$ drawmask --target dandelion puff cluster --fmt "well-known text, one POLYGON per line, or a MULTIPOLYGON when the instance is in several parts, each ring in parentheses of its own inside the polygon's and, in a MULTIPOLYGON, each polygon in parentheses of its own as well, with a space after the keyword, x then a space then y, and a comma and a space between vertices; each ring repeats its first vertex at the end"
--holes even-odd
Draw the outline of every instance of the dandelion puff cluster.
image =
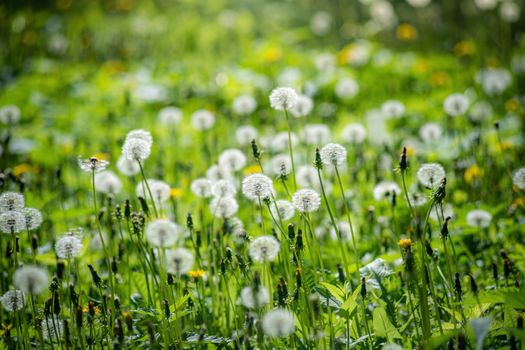
POLYGON ((484 210, 480 209, 475 209, 468 212, 466 218, 467 223, 471 226, 481 228, 487 228, 490 224, 492 219, 492 215, 488 212, 484 210))
POLYGON ((262 320, 262 328, 264 332, 267 336, 274 337, 283 337, 287 336, 291 334, 295 331, 295 318, 293 313, 287 310, 283 309, 275 309, 270 311, 265 314, 262 320))
POLYGON ((170 220, 166 219, 157 219, 152 221, 146 226, 145 235, 147 240, 152 246, 164 248, 169 247, 175 244, 178 239, 180 235, 180 231, 178 226, 170 220))
POLYGON ((2 212, 18 210, 24 208, 25 204, 25 200, 23 195, 19 193, 15 192, 8 191, 0 194, 0 213, 2 212))
POLYGON ((513 184, 517 187, 522 190, 525 190, 525 167, 519 169, 514 173, 513 178, 513 184))
POLYGON ((280 243, 272 236, 265 235, 258 237, 249 243, 248 252, 251 259, 257 262, 261 262, 272 261, 276 258, 279 252, 280 248, 280 243))
POLYGON ((3 294, 0 299, 2 306, 6 311, 11 312, 15 312, 20 310, 24 307, 26 300, 24 292, 20 290, 10 290, 3 294))
POLYGON ((422 164, 417 173, 417 177, 420 183, 424 186, 428 188, 433 188, 440 185, 442 181, 445 177, 445 172, 444 167, 437 163, 426 163, 422 164))
POLYGON ((245 307, 249 309, 256 309, 261 307, 267 304, 270 300, 270 296, 267 288, 261 285, 256 288, 251 286, 244 287, 240 293, 240 298, 241 304, 245 307))
POLYGON ((128 141, 134 139, 139 139, 144 141, 151 147, 153 143, 153 139, 151 133, 148 131, 141 129, 136 129, 132 130, 127 133, 125 141, 128 141))
POLYGON ((273 90, 272 91, 269 97, 271 108, 278 110, 289 110, 293 108, 297 103, 298 99, 298 95, 296 91, 292 88, 286 87, 280 87, 273 90))
POLYGON ((253 174, 244 178, 242 182, 242 191, 245 196, 249 199, 253 201, 258 201, 271 196, 273 189, 273 183, 271 179, 265 175, 261 174, 253 174))
POLYGON ((32 265, 26 265, 16 270, 13 276, 13 282, 16 287, 23 292, 27 294, 37 295, 43 292, 48 286, 49 281, 49 277, 47 271, 40 267, 32 265))
POLYGON ((329 143, 322 148, 320 152, 321 159, 324 164, 328 166, 339 166, 344 165, 346 161, 347 153, 345 148, 339 144, 333 143, 329 143))
POLYGON ((65 235, 56 242, 55 246, 55 250, 58 257, 62 259, 68 259, 77 257, 81 252, 83 245, 80 239, 73 235, 65 235))
POLYGON ((295 214, 295 211, 294 207, 292 203, 286 200, 278 200, 270 206, 270 209, 273 216, 277 219, 279 219, 285 221, 289 220, 293 218, 295 214))
POLYGON ((210 203, 210 209, 214 216, 221 218, 229 218, 235 215, 239 208, 237 201, 233 197, 218 198, 214 198, 210 203))
POLYGON ((122 153, 128 160, 133 161, 143 161, 147 159, 151 153, 151 144, 143 139, 139 138, 131 138, 126 140, 124 144, 122 149, 122 153))
POLYGON ((195 260, 193 255, 188 249, 182 248, 175 248, 177 249, 166 250, 166 269, 168 273, 175 275, 180 275, 187 274, 191 269, 193 265, 195 260))
POLYGON ((315 191, 311 189, 301 189, 294 193, 292 200, 293 206, 300 212, 306 212, 304 213, 314 212, 318 210, 320 206, 321 202, 321 198, 319 194, 315 191))

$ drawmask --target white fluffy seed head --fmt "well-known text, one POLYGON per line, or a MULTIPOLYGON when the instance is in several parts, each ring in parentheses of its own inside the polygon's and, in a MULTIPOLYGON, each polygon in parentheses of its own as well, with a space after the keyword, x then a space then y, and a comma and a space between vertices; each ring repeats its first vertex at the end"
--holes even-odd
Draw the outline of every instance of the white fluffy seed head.
POLYGON ((179 124, 182 119, 183 115, 182 111, 178 108, 173 106, 167 106, 169 107, 165 107, 159 111, 158 117, 159 121, 162 125, 171 126, 175 126, 179 124))
POLYGON ((253 201, 261 201, 265 198, 270 197, 273 192, 273 183, 271 179, 265 175, 261 174, 253 174, 244 178, 242 184, 242 191, 245 196, 249 199, 253 201))
MULTIPOLYGON (((289 146, 289 142, 288 133, 286 132, 281 132, 277 134, 271 139, 271 147, 273 151, 279 152, 283 151, 288 150, 289 146)), ((292 147, 298 146, 299 140, 295 133, 291 133, 290 136, 292 147)))
POLYGON ((21 112, 18 106, 14 105, 7 105, 0 108, 0 122, 6 125, 14 125, 19 123, 21 112))
POLYGON ((116 165, 119 172, 125 176, 129 176, 127 177, 133 176, 139 173, 140 171, 140 167, 137 161, 128 159, 125 155, 121 155, 118 160, 116 165))
POLYGON ((379 201, 384 199, 386 198, 391 199, 394 193, 397 197, 401 192, 401 190, 399 187, 395 182, 389 181, 380 181, 375 187, 373 191, 373 195, 375 199, 375 200, 379 201))
POLYGON ((345 148, 339 144, 333 143, 329 143, 323 147, 320 151, 321 160, 325 165, 330 166, 335 166, 339 167, 345 164, 347 156, 347 153, 345 148))
POLYGON ((262 327, 264 332, 267 336, 274 337, 283 337, 287 336, 291 334, 295 331, 295 318, 293 313, 287 310, 283 309, 275 309, 270 311, 265 314, 262 320, 262 327))
POLYGON ((124 144, 122 149, 122 153, 128 160, 133 161, 143 161, 147 159, 151 153, 151 144, 143 139, 139 138, 131 138, 126 140, 124 144))
POLYGON ((250 95, 245 94, 239 96, 235 98, 232 104, 232 107, 235 113, 241 115, 247 115, 253 113, 257 107, 257 103, 255 99, 255 98, 250 95))
POLYGON ((395 100, 389 100, 385 102, 384 102, 381 107, 381 112, 388 118, 397 118, 402 116, 405 112, 405 107, 403 103, 399 101, 395 100))
POLYGON ((280 87, 273 90, 272 91, 269 97, 271 108, 278 110, 291 110, 296 104, 298 99, 298 95, 296 91, 292 88, 286 87, 280 87))
POLYGON ((245 307, 249 309, 257 309, 262 307, 269 302, 270 296, 267 288, 261 285, 257 289, 251 286, 244 287, 240 293, 240 298, 241 304, 245 307))
POLYGON ((295 117, 297 118, 306 116, 310 114, 314 106, 312 99, 310 97, 301 94, 300 96, 299 94, 295 105, 290 109, 290 113, 295 117))
POLYGON ((470 119, 474 121, 481 122, 490 118, 493 114, 493 109, 490 103, 486 101, 476 101, 478 102, 474 103, 470 109, 469 113, 470 119))
POLYGON ((258 132, 256 128, 252 126, 246 125, 244 126, 240 126, 236 131, 236 139, 239 145, 243 146, 248 145, 254 140, 258 138, 258 132))
MULTIPOLYGON (((159 180, 152 179, 148 179, 147 182, 151 191, 151 194, 156 204, 160 204, 163 203, 169 199, 171 194, 171 189, 169 185, 163 181, 159 180)), ((143 182, 139 182, 136 187, 136 195, 145 198, 143 199, 151 200, 149 193, 146 186, 143 182)))
POLYGON ((335 93, 338 98, 345 99, 349 99, 355 96, 356 96, 359 91, 359 86, 356 80, 349 78, 344 78, 340 80, 339 81, 335 87, 335 93))
POLYGON ((225 149, 221 154, 218 161, 218 165, 226 169, 230 172, 241 170, 245 166, 247 161, 246 157, 242 151, 238 149, 225 149))
POLYGON ((309 145, 313 145, 317 146, 328 143, 331 138, 331 131, 326 125, 322 124, 309 124, 304 127, 302 131, 302 135, 301 135, 303 142, 309 145))
POLYGON ((233 182, 229 179, 223 179, 217 181, 213 183, 211 189, 211 193, 216 197, 234 197, 237 191, 233 182))
POLYGON ((488 212, 484 210, 480 209, 475 209, 470 211, 469 211, 466 218, 467 223, 471 226, 481 228, 487 228, 490 224, 492 219, 492 215, 488 212))
POLYGON ((164 248, 172 246, 176 243, 180 236, 180 230, 177 224, 174 223, 167 219, 157 219, 152 221, 146 226, 145 235, 147 240, 152 246, 157 247, 164 248))
POLYGON ((321 203, 321 198, 319 194, 315 191, 311 189, 301 189, 294 193, 292 198, 292 202, 295 208, 300 212, 313 212, 318 210, 321 203))
POLYGON ((280 154, 273 157, 270 162, 271 164, 271 169, 273 173, 277 175, 282 176, 288 175, 291 171, 291 161, 289 155, 284 154, 280 154))
POLYGON ((418 181, 424 186, 428 188, 434 188, 440 185, 442 181, 445 177, 445 170, 440 164, 436 163, 426 163, 422 164, 417 173, 418 181))
POLYGON ((464 95, 459 93, 455 93, 450 95, 446 98, 444 102, 443 107, 446 113, 453 117, 462 115, 466 113, 469 106, 469 99, 464 95))
POLYGON ((85 158, 81 158, 80 155, 77 159, 78 164, 81 170, 85 171, 86 172, 99 172, 105 170, 109 164, 109 161, 101 159, 95 158, 97 157, 85 158))
POLYGON ((23 195, 19 193, 15 192, 8 191, 4 192, 0 195, 0 213, 8 211, 19 210, 25 207, 25 200, 23 195))
POLYGON ((3 294, 0 298, 3 309, 9 312, 15 312, 20 310, 24 307, 26 300, 25 293, 20 290, 10 290, 3 294))
POLYGON ((522 190, 525 190, 525 167, 519 169, 514 173, 513 178, 513 184, 517 187, 522 190))
POLYGON ((425 123, 419 130, 419 134, 424 143, 431 144, 437 141, 441 138, 442 133, 442 129, 438 124, 434 123, 425 123))
POLYGON ((132 130, 127 133, 125 141, 127 141, 133 139, 139 139, 144 141, 151 147, 153 143, 153 139, 151 133, 148 131, 141 129, 134 129, 136 130, 132 130))
POLYGON ((96 190, 105 194, 109 194, 113 195, 117 194, 121 191, 122 187, 122 183, 120 179, 116 175, 113 171, 106 170, 99 173, 95 174, 95 184, 96 190))
POLYGON ((26 228, 26 222, 25 217, 22 213, 18 211, 13 210, 11 211, 7 211, 0 214, 0 229, 3 233, 7 234, 18 233, 26 228))
POLYGON ((342 140, 351 144, 362 144, 366 138, 367 134, 366 128, 362 124, 356 123, 352 123, 345 126, 342 132, 342 140))
POLYGON ((23 208, 23 209, 19 211, 24 215, 26 228, 30 229, 28 230, 33 230, 37 228, 41 225, 42 221, 42 215, 40 211, 40 210, 33 208, 23 208))
POLYGON ((191 269, 194 263, 194 257, 192 253, 188 249, 182 248, 175 248, 177 249, 167 250, 166 253, 166 268, 167 272, 171 274, 176 276, 181 275, 188 273, 191 269))
POLYGON ((49 280, 48 274, 46 270, 37 266, 27 265, 16 270, 13 276, 13 282, 16 287, 23 292, 27 294, 36 295, 40 294, 42 292, 47 288, 49 280))
POLYGON ((197 110, 192 114, 191 118, 191 122, 194 128, 198 130, 203 131, 210 129, 215 123, 215 118, 214 114, 209 111, 205 110, 197 110))
MULTIPOLYGON (((351 239, 352 237, 352 231, 348 222, 349 221, 344 220, 336 223, 337 229, 339 231, 339 236, 333 227, 330 228, 330 238, 336 241, 340 240, 338 239, 340 234, 341 240, 347 241, 351 239)), ((355 225, 351 228, 354 228, 354 232, 356 231, 355 229, 355 225)))
POLYGON ((292 203, 286 200, 277 200, 274 204, 273 202, 270 208, 271 208, 272 215, 276 218, 276 220, 280 219, 284 221, 290 220, 290 219, 294 217, 295 213, 294 207, 292 203))
POLYGON ((272 261, 276 258, 279 252, 280 248, 280 243, 272 236, 265 235, 258 237, 249 243, 248 252, 251 259, 257 262, 261 262, 272 261))
POLYGON ((214 198, 210 203, 210 209, 214 216, 221 218, 228 218, 234 216, 237 212, 239 207, 237 202, 234 198, 230 197, 226 197, 222 198, 214 198))
POLYGON ((78 237, 71 235, 65 235, 56 242, 55 247, 55 251, 58 257, 62 259, 67 259, 74 258, 80 255, 83 245, 81 241, 78 237))
POLYGON ((193 181, 190 186, 192 192, 199 197, 201 197, 206 198, 211 196, 212 194, 212 183, 213 182, 208 179, 204 178, 198 178, 193 181))

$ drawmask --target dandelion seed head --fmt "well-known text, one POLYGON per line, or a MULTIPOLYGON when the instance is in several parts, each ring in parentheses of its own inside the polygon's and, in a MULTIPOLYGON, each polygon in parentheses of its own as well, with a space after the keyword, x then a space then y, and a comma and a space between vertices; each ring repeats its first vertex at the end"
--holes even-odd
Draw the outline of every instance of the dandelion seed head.
POLYGON ((206 173, 206 177, 212 181, 216 181, 224 179, 230 179, 230 181, 233 177, 231 173, 228 169, 220 167, 221 166, 214 164, 216 165, 213 165, 208 169, 206 173))
POLYGON ((308 124, 303 128, 301 137, 304 142, 309 145, 313 145, 317 146, 328 143, 331 138, 331 132, 329 128, 325 125, 321 124, 308 124))
POLYGON ((3 309, 9 312, 15 312, 20 310, 24 307, 26 300, 25 293, 20 290, 10 290, 3 294, 0 299, 3 309))
POLYGON ((36 295, 40 294, 42 292, 47 288, 49 280, 48 274, 46 270, 37 266, 30 265, 26 265, 16 270, 13 276, 13 282, 16 287, 23 292, 27 294, 36 295))
POLYGON ((211 190, 212 194, 216 197, 234 197, 237 191, 234 184, 231 180, 227 179, 223 179, 217 181, 212 184, 211 190))
POLYGON ((175 126, 179 124, 182 119, 183 115, 182 111, 178 108, 173 106, 167 106, 169 107, 165 107, 159 111, 158 117, 159 121, 162 125, 171 126, 175 126))
MULTIPOLYGON (((154 200, 156 204, 164 203, 170 198, 171 194, 171 188, 168 184, 163 181, 154 179, 148 179, 147 182, 154 200)), ((139 182, 136 187, 136 195, 142 197, 146 199, 151 199, 146 186, 143 182, 139 182)))
POLYGON ((511 1, 503 1, 500 6, 500 17, 505 21, 509 23, 513 23, 518 21, 520 17, 521 9, 519 5, 515 2, 511 1))
POLYGON ((213 182, 208 179, 204 178, 198 178, 193 181, 190 186, 192 192, 199 197, 201 197, 206 198, 211 196, 212 194, 212 183, 213 182))
POLYGON ((256 110, 257 106, 257 103, 254 97, 250 95, 245 94, 237 97, 233 100, 232 107, 235 113, 239 115, 248 115, 252 113, 256 110))
POLYGON ((237 171, 242 169, 246 165, 246 161, 247 161, 246 157, 242 151, 238 149, 228 149, 223 151, 219 157, 218 164, 221 167, 226 169, 231 172, 237 171))
POLYGON ((39 227, 42 223, 42 215, 40 211, 40 210, 33 208, 24 208, 19 211, 24 215, 25 219, 25 227, 29 229, 29 230, 33 230, 39 227))
POLYGON ((424 143, 430 144, 440 140, 442 133, 442 129, 438 124, 434 123, 425 123, 419 130, 419 134, 424 143))
POLYGON ((132 130, 127 133, 125 141, 128 141, 133 139, 137 139, 145 141, 151 149, 152 143, 153 145, 153 140, 152 136, 150 132, 142 129, 134 129, 136 130, 132 130))
POLYGON ((240 298, 241 304, 245 307, 249 309, 256 309, 260 308, 268 303, 270 299, 269 293, 266 287, 261 285, 256 289, 251 286, 244 287, 240 293, 240 298))
POLYGON ((300 212, 313 212, 318 210, 321 203, 321 198, 319 194, 315 191, 311 189, 301 189, 294 193, 292 198, 292 202, 295 208, 300 212))
MULTIPOLYGON (((342 240, 345 241, 351 240, 352 236, 352 231, 350 225, 347 221, 340 221, 336 223, 336 225, 342 240)), ((330 227, 330 236, 332 240, 337 241, 339 240, 339 238, 336 231, 333 227, 330 227)), ((355 224, 353 227, 354 228, 354 232, 356 232, 355 228, 355 224)))
POLYGON ((18 124, 19 120, 20 120, 21 112, 19 107, 15 105, 7 105, 0 108, 0 122, 6 125, 13 125, 18 124))
POLYGON ((491 68, 487 69, 483 69, 477 74, 476 79, 481 85, 485 93, 489 96, 495 96, 500 95, 509 87, 512 82, 512 77, 508 70, 501 68, 491 68))
POLYGON ((293 116, 297 118, 306 116, 310 114, 313 109, 314 105, 312 99, 308 96, 301 94, 297 96, 297 100, 296 103, 291 109, 290 107, 290 112, 293 116))
POLYGON ((270 104, 273 109, 280 110, 289 110, 293 108, 297 103, 298 99, 298 95, 296 91, 292 88, 286 87, 280 87, 273 90, 269 96, 270 104))
POLYGON ((276 202, 271 204, 270 208, 273 216, 278 220, 279 220, 279 218, 284 221, 290 220, 290 219, 294 217, 295 213, 295 211, 294 207, 292 203, 286 200, 277 200, 276 202))
POLYGON ((4 192, 0 195, 0 213, 8 211, 20 210, 20 209, 24 208, 25 204, 25 200, 23 195, 19 193, 15 192, 8 191, 4 192))
POLYGON ((417 173, 417 177, 420 183, 424 186, 428 188, 434 188, 440 185, 442 181, 445 177, 445 170, 440 164, 436 163, 426 163, 422 164, 417 173))
POLYGON ((115 173, 111 171, 106 170, 95 174, 95 184, 96 190, 105 194, 109 194, 114 195, 120 192, 122 188, 122 184, 121 180, 117 177, 115 173))
POLYGON ((253 174, 244 178, 242 182, 242 191, 245 196, 249 199, 253 201, 258 201, 271 196, 272 192, 274 191, 273 187, 273 183, 271 179, 265 175, 261 174, 253 174))
POLYGON ((449 216, 452 220, 456 218, 456 215, 452 206, 450 203, 445 203, 447 204, 442 205, 443 213, 443 217, 441 214, 441 206, 439 207, 435 206, 433 210, 431 211, 430 215, 430 219, 431 219, 438 222, 443 219, 445 219, 449 216))
POLYGON ((397 197, 401 192, 401 190, 399 187, 395 182, 389 181, 380 181, 375 187, 373 191, 373 195, 375 199, 375 200, 379 201, 386 198, 391 198, 394 193, 397 197))
POLYGON ((131 138, 126 140, 124 144, 122 149, 122 153, 128 160, 133 161, 143 161, 147 159, 151 153, 151 144, 143 139, 139 138, 131 138))
POLYGON ((492 219, 492 215, 488 212, 484 210, 480 209, 476 209, 469 211, 467 214, 466 220, 469 225, 474 227, 483 228, 487 228, 490 224, 492 219))
POLYGON ((347 153, 345 148, 339 144, 334 143, 330 143, 321 148, 320 153, 321 159, 324 164, 328 166, 341 166, 346 163, 347 153))
POLYGON ((180 229, 178 225, 167 219, 156 219, 156 220, 149 222, 146 227, 145 234, 147 240, 152 246, 157 247, 164 248, 172 246, 176 243, 180 236, 180 229))
POLYGON ((166 259, 167 263, 166 265, 166 269, 169 273, 177 276, 187 274, 191 269, 193 265, 195 260, 193 255, 188 249, 182 248, 175 248, 177 249, 166 250, 166 259))
MULTIPOLYGON (((287 132, 281 132, 277 134, 271 139, 271 147, 273 151, 279 152, 287 150, 289 146, 289 140, 287 132)), ((291 133, 290 136, 292 147, 298 146, 299 140, 295 133, 291 133)))
POLYGON ((264 332, 267 336, 274 337, 283 337, 287 336, 291 334, 295 331, 295 318, 293 313, 287 310, 283 309, 275 309, 270 311, 265 314, 262 320, 262 328, 264 332))
POLYGON ((0 214, 0 229, 3 233, 7 234, 18 233, 26 228, 26 222, 25 217, 20 211, 10 210, 12 211, 7 211, 0 214))
POLYGON ((139 173, 140 171, 140 167, 137 161, 128 159, 125 155, 121 155, 118 160, 116 165, 119 172, 125 176, 131 177, 139 173))
POLYGON ((462 115, 466 113, 468 109, 470 103, 468 98, 463 94, 455 93, 450 95, 445 99, 443 106, 446 113, 451 116, 454 117, 462 115))
POLYGON ((381 112, 388 118, 398 118, 402 116, 405 112, 405 107, 403 103, 399 101, 395 100, 389 100, 385 102, 384 102, 381 107, 381 112))
POLYGON ((349 78, 344 78, 340 80, 339 80, 336 86, 335 87, 335 94, 338 98, 343 99, 350 99, 357 95, 359 91, 359 85, 356 80, 349 78))
POLYGON ((469 113, 470 119, 479 122, 489 119, 493 114, 493 109, 490 103, 486 101, 477 101, 479 102, 474 103, 470 109, 469 113))
POLYGON ((249 145, 252 141, 253 140, 257 139, 258 135, 258 132, 256 128, 252 126, 247 125, 243 125, 236 129, 236 137, 237 143, 241 146, 249 145))
POLYGON ((109 161, 101 159, 99 159, 95 157, 88 158, 84 158, 78 157, 77 160, 80 169, 86 172, 99 172, 105 170, 109 164, 109 161))
POLYGON ((412 205, 416 207, 420 207, 426 204, 427 203, 427 199, 424 195, 420 193, 414 192, 409 195, 410 201, 412 205))
POLYGON ((513 184, 517 187, 522 190, 525 190, 525 167, 522 167, 515 172, 513 176, 513 184))
POLYGON ((362 144, 366 138, 367 134, 366 128, 362 124, 356 123, 352 123, 345 126, 342 132, 342 140, 351 144, 362 144))
POLYGON ((228 218, 234 216, 237 212, 239 207, 237 202, 234 198, 230 197, 226 197, 222 198, 218 197, 213 199, 210 203, 210 209, 214 216, 221 218, 228 218))
POLYGON ((196 129, 200 131, 204 131, 210 129, 215 123, 215 118, 214 114, 209 111, 205 110, 197 110, 192 114, 191 119, 192 126, 196 129))
POLYGON ((277 175, 282 176, 288 175, 291 171, 291 161, 289 156, 284 154, 280 154, 273 157, 270 162, 271 164, 271 169, 273 173, 277 175))
POLYGON ((62 259, 68 259, 77 257, 81 252, 83 245, 81 241, 78 237, 71 235, 65 235, 56 242, 55 246, 55 250, 58 257, 62 259))
POLYGON ((280 243, 272 236, 265 235, 258 237, 251 242, 248 247, 248 253, 251 259, 257 262, 263 263, 263 262, 275 260, 279 252, 280 248, 280 243))

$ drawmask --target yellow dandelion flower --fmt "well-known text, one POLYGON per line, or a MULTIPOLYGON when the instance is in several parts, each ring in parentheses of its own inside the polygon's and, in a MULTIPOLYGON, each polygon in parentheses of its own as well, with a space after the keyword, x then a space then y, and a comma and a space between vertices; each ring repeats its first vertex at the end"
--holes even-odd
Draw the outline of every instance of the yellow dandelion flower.
POLYGON ((409 238, 402 238, 404 239, 400 239, 398 243, 399 246, 404 249, 408 249, 413 245, 413 241, 409 238))
POLYGON ((176 199, 182 197, 183 192, 181 188, 171 188, 170 193, 171 198, 175 198, 176 199))
POLYGON ((22 174, 27 173, 31 171, 31 167, 30 165, 26 163, 23 163, 18 165, 13 168, 13 175, 18 176, 19 176, 22 174))
POLYGON ((483 174, 483 170, 476 165, 474 164, 465 170, 464 174, 464 178, 466 182, 470 184, 471 183, 480 178, 483 174))
POLYGON ((396 36, 399 40, 404 41, 412 41, 416 39, 418 35, 417 31, 415 27, 409 24, 405 23, 406 24, 401 24, 397 27, 396 32, 396 36))
POLYGON ((196 269, 198 270, 193 270, 188 272, 188 275, 192 278, 196 278, 194 279, 201 278, 205 275, 205 271, 201 269, 196 269))
POLYGON ((450 79, 449 80, 449 75, 445 72, 441 71, 437 71, 437 72, 432 73, 430 77, 430 84, 435 87, 447 85, 450 79))
POLYGON ((253 165, 244 169, 244 174, 247 175, 258 173, 261 173, 261 169, 259 165, 253 165))
POLYGON ((456 44, 453 49, 454 53, 457 57, 462 57, 474 54, 476 50, 476 46, 475 46, 474 42, 466 40, 465 41, 461 41, 456 44))

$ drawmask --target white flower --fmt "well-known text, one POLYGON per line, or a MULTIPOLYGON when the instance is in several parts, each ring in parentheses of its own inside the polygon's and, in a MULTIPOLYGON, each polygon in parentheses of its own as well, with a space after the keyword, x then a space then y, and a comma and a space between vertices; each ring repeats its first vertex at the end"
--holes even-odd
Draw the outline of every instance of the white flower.
POLYGON ((277 110, 289 110, 293 108, 296 104, 298 99, 298 95, 294 89, 287 87, 281 87, 274 89, 271 93, 269 98, 271 107, 277 110))
POLYGON ((218 164, 219 166, 224 168, 231 172, 237 171, 242 169, 246 165, 246 161, 247 161, 246 157, 242 151, 238 149, 228 149, 223 151, 219 157, 218 164))
POLYGON ((71 235, 65 235, 56 242, 55 247, 55 251, 58 257, 62 259, 68 259, 77 257, 81 252, 83 245, 81 241, 78 237, 71 235))
POLYGON ((212 182, 209 180, 205 178, 200 178, 198 179, 197 179, 192 182, 190 187, 192 192, 199 197, 201 197, 206 198, 211 196, 212 194, 211 187, 212 189, 212 182))
POLYGON ((512 1, 504 0, 500 6, 500 15, 503 20, 510 23, 513 23, 518 21, 520 17, 521 10, 520 6, 516 3, 512 1))
POLYGON ((261 262, 272 261, 276 258, 279 252, 280 248, 280 243, 272 236, 265 235, 258 237, 251 242, 250 243, 248 249, 248 253, 251 259, 257 262, 261 262))
POLYGON ((128 160, 133 161, 143 161, 147 159, 150 155, 151 151, 151 143, 149 143, 145 140, 140 138, 130 138, 125 141, 122 149, 122 153, 128 160))
POLYGON ((48 286, 49 279, 47 271, 44 269, 36 266, 30 265, 26 265, 16 270, 13 276, 13 282, 15 286, 23 292, 27 294, 37 295, 44 291, 48 286))
POLYGON ((198 130, 203 131, 210 129, 215 123, 215 117, 210 111, 204 110, 197 110, 192 114, 191 118, 191 122, 194 128, 198 130))
POLYGON ((212 194, 216 197, 234 197, 237 191, 234 184, 231 180, 227 179, 222 179, 213 183, 211 189, 212 194))
POLYGON ((445 170, 440 164, 436 163, 426 163, 422 164, 417 173, 418 181, 424 186, 428 188, 434 188, 440 185, 442 181, 445 177, 445 170))
POLYGON ((82 170, 86 172, 91 172, 93 171, 98 172, 106 169, 109 164, 110 163, 106 160, 99 159, 95 157, 84 159, 78 156, 77 161, 81 170, 82 170))
POLYGON ((0 122, 7 125, 14 125, 19 123, 21 112, 18 106, 14 105, 7 105, 0 108, 0 122))
POLYGON ((97 191, 107 194, 111 194, 114 195, 120 192, 122 188, 122 183, 118 177, 111 171, 106 170, 99 173, 95 174, 95 186, 97 191))
POLYGON ((177 248, 175 249, 166 251, 166 258, 167 262, 166 267, 167 272, 174 275, 182 275, 188 273, 191 269, 194 263, 194 257, 192 253, 188 250, 184 248, 177 248))
POLYGON ((314 105, 312 100, 310 97, 300 94, 302 95, 298 95, 296 103, 290 110, 290 113, 295 117, 302 117, 306 116, 310 114, 312 110, 314 105))
POLYGON ((243 146, 248 145, 254 140, 258 138, 258 132, 256 128, 252 126, 246 125, 244 126, 240 126, 236 131, 236 139, 239 145, 243 146))
POLYGON ((262 327, 265 334, 271 337, 283 337, 287 336, 291 334, 295 331, 295 318, 293 313, 287 310, 283 309, 275 309, 265 314, 262 321, 262 327))
POLYGON ((403 103, 399 101, 395 100, 388 100, 382 104, 381 109, 382 113, 388 118, 395 118, 403 116, 405 112, 405 107, 403 103))
POLYGON ((291 161, 289 155, 284 154, 280 154, 273 157, 270 162, 271 164, 271 169, 274 174, 282 176, 287 175, 291 172, 291 161))
POLYGON ((441 138, 442 133, 442 129, 441 128, 438 124, 434 123, 425 123, 419 130, 419 134, 422 140, 426 143, 433 143, 437 141, 441 138))
POLYGON ((25 216, 21 212, 12 210, 13 211, 7 211, 0 214, 0 231, 6 234, 18 233, 26 228, 26 223, 25 216))
POLYGON ((340 80, 339 80, 335 88, 335 92, 336 96, 342 99, 349 99, 355 96, 356 96, 359 91, 359 86, 356 80, 349 78, 344 78, 340 80))
POLYGON ((257 309, 265 305, 269 302, 270 298, 269 292, 264 286, 260 285, 256 290, 254 287, 248 286, 243 288, 240 293, 240 299, 243 306, 250 309, 257 309))
POLYGON ((41 213, 38 209, 32 208, 24 208, 19 211, 24 215, 25 219, 25 225, 27 229, 32 230, 36 229, 37 228, 41 225, 42 221, 42 217, 41 213))
POLYGON ((315 191, 310 189, 301 189, 294 193, 292 198, 292 202, 295 208, 300 212, 313 212, 318 210, 321 202, 321 198, 319 194, 315 191))
POLYGON ((221 218, 228 218, 234 216, 237 212, 239 207, 237 202, 234 198, 230 197, 220 198, 214 198, 210 203, 210 209, 214 216, 221 218))
POLYGON ((316 146, 328 143, 331 138, 331 131, 326 125, 322 124, 309 124, 305 125, 302 131, 302 138, 303 142, 309 145, 314 145, 316 146))
POLYGON ((151 245, 155 247, 159 247, 163 248, 171 246, 176 243, 180 236, 180 229, 177 224, 174 223, 167 219, 157 219, 152 221, 146 226, 145 235, 147 240, 151 245))
POLYGON ((286 200, 277 200, 276 202, 271 204, 270 208, 272 214, 275 218, 277 220, 281 219, 281 220, 285 221, 289 220, 294 217, 295 212, 294 207, 292 203, 286 200))
POLYGON ((244 178, 242 182, 242 191, 245 196, 249 199, 256 202, 265 198, 270 197, 273 191, 273 183, 271 179, 265 175, 261 174, 253 174, 244 178))
POLYGON ((445 100, 443 106, 446 113, 453 117, 459 116, 465 114, 468 108, 470 103, 468 98, 464 95, 459 93, 455 93, 448 96, 445 100))
POLYGON ((512 78, 508 70, 501 68, 488 68, 490 69, 485 69, 478 73, 476 80, 481 84, 483 89, 486 94, 490 96, 499 95, 503 93, 510 85, 512 81, 512 78))
MULTIPOLYGON (((163 181, 152 179, 148 179, 147 183, 151 191, 151 195, 153 196, 153 199, 156 204, 162 203, 166 201, 170 198, 171 193, 171 189, 169 185, 163 181)), ((136 194, 138 197, 142 197, 149 200, 151 199, 147 188, 143 181, 137 184, 136 189, 136 194)))
POLYGON ((236 114, 243 115, 247 115, 252 113, 256 110, 257 106, 257 103, 255 99, 250 95, 248 95, 244 94, 246 95, 241 95, 235 98, 232 104, 233 109, 236 114))
POLYGON ((400 194, 401 190, 398 185, 394 182, 390 181, 380 181, 375 187, 373 191, 373 193, 375 200, 379 201, 385 198, 386 197, 390 197, 395 193, 396 196, 400 194))
POLYGON ((20 310, 24 307, 26 300, 24 292, 20 290, 10 290, 3 294, 0 298, 3 309, 9 312, 15 312, 20 310))
POLYGON ((18 210, 23 208, 25 204, 25 200, 23 195, 19 193, 15 192, 8 191, 4 192, 0 195, 0 213, 2 212, 9 211, 18 210))
POLYGON ((522 167, 515 172, 513 176, 513 184, 520 189, 525 190, 525 167, 522 167))
POLYGON ((165 107, 159 111, 159 116, 158 114, 159 121, 162 125, 171 126, 175 126, 179 124, 182 119, 183 115, 182 111, 178 108, 173 106, 167 106, 169 107, 165 107))
POLYGON ((126 136, 125 142, 129 140, 135 139, 139 139, 144 141, 151 147, 153 143, 153 139, 151 133, 148 131, 141 129, 136 129, 128 132, 126 136))
POLYGON ((347 124, 344 128, 342 132, 342 139, 346 142, 353 144, 359 144, 363 143, 366 138, 367 134, 366 128, 362 124, 356 123, 350 123, 352 124, 347 124))
POLYGON ((334 166, 336 167, 344 165, 346 161, 347 153, 345 148, 339 144, 334 143, 330 143, 321 148, 320 153, 321 159, 324 164, 328 166, 334 166))
POLYGON ((140 171, 140 167, 137 161, 128 159, 125 155, 121 155, 118 160, 116 165, 119 172, 128 177, 133 176, 139 173, 140 171))
POLYGON ((231 173, 228 169, 221 167, 215 164, 216 165, 213 165, 207 170, 206 175, 207 178, 213 181, 216 181, 224 179, 230 179, 230 181, 233 177, 231 173))
POLYGON ((492 215, 486 211, 484 210, 478 209, 477 209, 469 211, 466 218, 468 224, 473 227, 486 228, 489 226, 492 219, 492 215))

